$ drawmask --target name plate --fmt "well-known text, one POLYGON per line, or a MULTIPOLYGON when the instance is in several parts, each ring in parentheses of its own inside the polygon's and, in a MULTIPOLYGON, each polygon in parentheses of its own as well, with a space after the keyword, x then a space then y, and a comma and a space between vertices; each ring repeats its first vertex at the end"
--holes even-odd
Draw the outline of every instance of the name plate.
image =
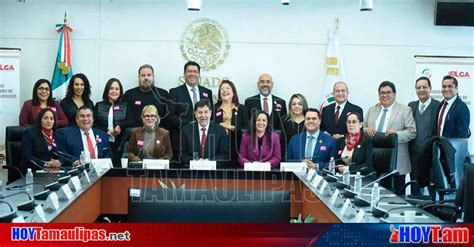
POLYGON ((59 209, 59 200, 57 194, 55 192, 51 192, 48 196, 44 205, 45 209, 49 209, 50 210, 55 211, 59 209))
POLYGON ((247 171, 271 171, 271 164, 268 162, 247 162, 249 163, 244 163, 244 170, 247 171))
POLYGON ((141 190, 139 189, 130 189, 129 194, 130 197, 135 197, 139 198, 141 193, 141 190))
POLYGON ((12 223, 25 223, 25 220, 23 216, 18 216, 14 218, 11 222, 12 223))
POLYGON ((190 170, 216 170, 216 161, 200 160, 196 161, 192 160, 191 162, 190 160, 190 170))
POLYGON ((322 194, 323 194, 323 191, 324 193, 328 184, 327 181, 323 180, 321 187, 319 189, 319 193, 322 194))
POLYGON ((335 206, 336 207, 340 207, 344 202, 341 197, 340 194, 339 190, 337 189, 336 189, 330 200, 331 204, 335 206))
POLYGON ((89 173, 89 176, 90 180, 99 178, 101 170, 102 169, 98 166, 93 164, 91 164, 91 169, 89 173))
POLYGON ((322 176, 318 175, 316 175, 312 182, 312 186, 313 185, 315 189, 319 186, 321 181, 323 180, 322 176))
POLYGON ((71 178, 68 183, 69 187, 74 191, 78 191, 82 188, 80 180, 79 180, 78 176, 75 176, 71 178))
POLYGON ((62 200, 71 200, 74 196, 68 184, 62 185, 59 191, 59 199, 62 200))
POLYGON ((355 219, 356 223, 360 223, 364 220, 365 212, 364 210, 360 209, 359 208, 359 212, 357 214, 355 219))
POLYGON ((32 216, 31 217, 31 222, 35 222, 46 223, 46 218, 45 213, 41 205, 37 205, 34 209, 34 212, 32 216))
POLYGON ((81 183, 81 185, 82 185, 86 186, 90 184, 90 178, 87 172, 88 171, 84 171, 84 172, 80 179, 81 183))
POLYGON ((113 168, 113 164, 111 159, 109 158, 103 158, 99 159, 92 159, 91 161, 91 165, 98 167, 102 170, 107 170, 111 168, 113 168))
POLYGON ((161 159, 143 159, 143 165, 144 169, 152 169, 165 170, 169 169, 169 160, 161 159))
POLYGON ((306 163, 302 162, 281 162, 280 165, 280 171, 290 171, 296 173, 303 173, 306 167, 307 167, 306 163))
POLYGON ((351 216, 353 213, 353 209, 352 205, 350 201, 350 199, 346 199, 342 208, 341 209, 341 215, 346 216, 351 216))
POLYGON ((314 169, 309 169, 307 174, 306 176, 306 180, 310 181, 312 180, 314 175, 316 174, 316 170, 314 169))

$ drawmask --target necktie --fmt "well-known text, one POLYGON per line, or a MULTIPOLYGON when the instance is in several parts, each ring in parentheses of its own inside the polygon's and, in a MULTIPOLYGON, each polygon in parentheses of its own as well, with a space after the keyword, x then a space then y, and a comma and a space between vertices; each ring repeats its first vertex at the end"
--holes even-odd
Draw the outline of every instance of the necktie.
POLYGON ((201 147, 201 151, 202 157, 204 157, 204 153, 207 136, 206 133, 206 128, 202 128, 202 134, 201 141, 200 145, 201 143, 200 149, 201 147))
POLYGON ((264 100, 263 106, 263 110, 267 113, 269 114, 269 110, 268 99, 266 96, 263 100, 264 100))
POLYGON ((441 109, 437 124, 437 135, 439 136, 441 135, 440 131, 441 133, 441 126, 444 113, 445 110, 447 105, 448 105, 447 101, 444 101, 443 105, 441 109))
POLYGON ((386 116, 386 114, 388 110, 389 109, 383 109, 383 113, 380 120, 379 125, 377 129, 377 132, 382 132, 386 116))
POLYGON ((306 159, 310 159, 311 161, 312 157, 312 153, 313 147, 314 136, 308 136, 308 141, 305 152, 305 157, 306 159))
POLYGON ((420 115, 421 113, 422 115, 425 110, 425 105, 422 103, 421 102, 419 113, 420 111, 420 115))
POLYGON ((197 90, 194 86, 191 90, 193 94, 193 108, 195 104, 196 104, 198 100, 197 96, 197 92, 196 92, 197 90))
POLYGON ((337 109, 335 113, 335 124, 337 125, 339 119, 340 111, 340 106, 337 106, 336 109, 337 109))
POLYGON ((96 158, 95 153, 94 146, 91 139, 88 131, 83 132, 85 133, 88 146, 89 154, 90 152, 90 157, 91 159, 95 159, 96 158))

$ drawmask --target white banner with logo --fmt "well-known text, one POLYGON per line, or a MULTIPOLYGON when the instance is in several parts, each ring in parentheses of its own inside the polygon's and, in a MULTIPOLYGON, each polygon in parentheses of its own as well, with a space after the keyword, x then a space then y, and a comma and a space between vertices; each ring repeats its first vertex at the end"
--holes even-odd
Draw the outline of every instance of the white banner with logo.
POLYGON ((5 130, 6 126, 17 126, 19 123, 20 101, 20 49, 14 48, 0 48, 0 153, 4 153, 5 141, 5 130))
MULTIPOLYGON (((474 95, 474 57, 447 57, 425 56, 415 56, 416 72, 416 78, 423 76, 429 77, 432 84, 432 97, 441 101, 443 97, 441 92, 442 78, 447 75, 455 77, 458 81, 458 95, 468 106, 471 114, 470 127, 472 133, 474 130, 474 120, 472 116, 474 112, 473 104, 472 102, 474 95)), ((469 149, 471 154, 474 154, 473 140, 472 135, 469 141, 469 149)))

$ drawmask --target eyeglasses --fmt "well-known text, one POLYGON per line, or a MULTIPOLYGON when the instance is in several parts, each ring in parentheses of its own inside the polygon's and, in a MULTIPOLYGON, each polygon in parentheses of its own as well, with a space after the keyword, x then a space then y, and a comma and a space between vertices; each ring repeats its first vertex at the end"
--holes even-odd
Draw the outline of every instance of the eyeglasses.
POLYGON ((357 120, 349 120, 345 122, 348 124, 356 124, 360 122, 357 120))
POLYGON ((48 92, 51 90, 48 88, 40 87, 36 90, 44 92, 48 92))
POLYGON ((152 119, 158 117, 155 115, 144 115, 143 118, 148 119, 152 119))

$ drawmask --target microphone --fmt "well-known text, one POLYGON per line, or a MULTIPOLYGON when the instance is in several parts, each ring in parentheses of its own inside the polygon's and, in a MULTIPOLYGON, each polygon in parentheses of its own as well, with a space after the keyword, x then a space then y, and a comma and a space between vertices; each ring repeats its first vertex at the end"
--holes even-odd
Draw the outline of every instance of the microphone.
MULTIPOLYGON (((342 189, 350 188, 351 187, 350 184, 346 184, 340 181, 337 181, 336 187, 341 190, 342 189)), ((366 175, 360 177, 356 179, 354 179, 354 184, 356 180, 357 181, 366 177, 372 176, 373 175, 377 173, 374 171, 366 175)), ((364 169, 358 169, 361 170, 366 170, 364 169)))
POLYGON ((10 208, 10 212, 1 212, 0 215, 0 222, 5 223, 10 223, 17 215, 16 216, 16 212, 13 208, 11 204, 5 201, 0 201, 0 203, 7 204, 10 208))
MULTIPOLYGON (((47 170, 43 170, 52 177, 58 182, 62 184, 64 184, 68 182, 71 177, 71 175, 62 176, 62 177, 56 179, 53 174, 49 171, 47 170)), ((33 160, 30 160, 31 163, 38 167, 42 170, 45 168, 43 167, 38 164, 33 160)), ((45 161, 44 163, 46 163, 45 161)))
POLYGON ((389 217, 389 213, 392 211, 402 209, 414 209, 418 210, 420 209, 415 206, 412 205, 408 206, 404 206, 392 208, 387 210, 385 213, 383 218, 385 219, 389 217))
MULTIPOLYGON (((75 176, 79 174, 81 169, 78 167, 74 167, 70 169, 65 168, 67 167, 60 166, 58 168, 64 171, 68 174, 72 176, 75 176)), ((58 152, 61 152, 59 151, 55 152, 51 152, 55 155, 66 160, 68 162, 72 164, 75 161, 71 161, 73 160, 67 158, 66 156, 62 155, 58 152)))
MULTIPOLYGON (((327 167, 327 166, 323 169, 322 170, 322 174, 324 178, 327 174, 332 173, 335 171, 331 169, 332 170, 328 170, 327 167)), ((339 161, 343 159, 346 159, 350 156, 345 156, 334 160, 334 162, 335 162, 339 161)), ((335 166, 334 169, 336 168, 335 166)))
MULTIPOLYGON (((349 174, 356 174, 357 172, 361 172, 366 170, 369 168, 366 166, 364 166, 360 168, 349 172, 351 173, 349 174)), ((355 162, 351 163, 352 164, 355 162)))
MULTIPOLYGON (((354 199, 354 204, 356 204, 358 206, 369 206, 370 204, 370 202, 360 196, 355 196, 354 199)), ((396 170, 393 171, 383 176, 362 187, 361 189, 366 188, 372 185, 373 184, 378 182, 385 178, 386 178, 395 174, 398 174, 398 171, 396 170)), ((378 204, 378 201, 377 202, 378 204)))
POLYGON ((7 187, 6 190, 16 189, 14 190, 22 189, 28 185, 40 185, 43 187, 43 191, 35 194, 33 196, 35 200, 45 200, 49 194, 51 190, 59 190, 60 187, 59 186, 58 182, 54 182, 54 184, 46 185, 42 183, 34 182, 30 184, 26 184, 15 187, 7 187))
POLYGON ((20 203, 17 205, 17 209, 21 211, 30 211, 34 209, 35 205, 34 200, 29 193, 28 193, 24 191, 19 191, 6 196, 5 196, 1 198, 0 199, 4 199, 7 198, 20 194, 26 194, 28 197, 28 201, 20 203))
POLYGON ((68 154, 61 151, 54 151, 56 152, 51 152, 61 158, 65 159, 67 162, 71 163, 71 167, 78 159, 77 158, 73 156, 68 154))
MULTIPOLYGON (((5 169, 9 170, 11 169, 15 170, 19 175, 20 173, 20 177, 23 178, 24 178, 24 176, 20 169, 18 167, 9 165, 3 165, 2 168, 5 169)), ((21 185, 15 185, 11 187, 8 188, 15 189, 19 189, 24 187, 21 185)))
POLYGON ((386 197, 380 199, 377 204, 372 210, 372 214, 373 216, 378 218, 383 217, 387 214, 390 209, 394 209, 394 208, 398 209, 409 206, 411 207, 412 205, 411 206, 408 202, 401 200, 400 198, 394 197, 400 201, 390 201, 387 206, 391 208, 387 208, 389 209, 379 207, 379 203, 388 199, 395 199, 391 197, 386 197), (393 205, 399 205, 399 206, 392 208, 393 205))
MULTIPOLYGON (((396 170, 395 170, 391 172, 379 178, 378 178, 370 183, 361 187, 361 190, 368 187, 369 186, 375 183, 380 181, 385 178, 393 175, 399 172, 396 170)), ((343 193, 345 197, 349 198, 353 198, 358 195, 357 194, 355 191, 350 190, 346 188, 343 193)), ((361 177, 362 178, 367 177, 372 175, 377 172, 373 172, 365 176, 361 177)))
POLYGON ((361 187, 363 188, 361 189, 366 188, 370 186, 375 183, 377 183, 385 178, 395 175, 399 173, 397 170, 393 170, 392 172, 388 173, 383 176, 378 178, 370 183, 361 187))

